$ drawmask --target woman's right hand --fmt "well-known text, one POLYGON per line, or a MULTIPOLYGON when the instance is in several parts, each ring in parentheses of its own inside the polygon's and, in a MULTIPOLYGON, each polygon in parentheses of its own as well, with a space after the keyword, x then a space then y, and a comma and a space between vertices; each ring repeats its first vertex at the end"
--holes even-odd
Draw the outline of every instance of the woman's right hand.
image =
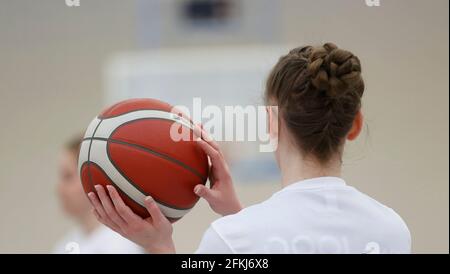
POLYGON ((194 131, 198 137, 196 141, 198 144, 209 157, 211 162, 209 177, 210 184, 210 188, 200 184, 194 187, 194 193, 208 202, 212 210, 218 214, 224 216, 237 213, 243 208, 236 194, 228 166, 225 161, 224 157, 217 143, 209 137, 205 131, 201 127, 197 127, 194 131))
POLYGON ((94 209, 93 210, 94 215, 99 221, 113 230, 144 248, 148 252, 153 254, 162 253, 175 253, 175 249, 172 237, 172 233, 173 229, 171 224, 163 214, 153 198, 149 196, 145 199, 144 203, 146 208, 149 213, 150 217, 143 219, 132 211, 123 201, 116 189, 111 185, 107 185, 108 194, 105 190, 102 185, 95 185, 96 193, 90 192, 88 196, 94 209))

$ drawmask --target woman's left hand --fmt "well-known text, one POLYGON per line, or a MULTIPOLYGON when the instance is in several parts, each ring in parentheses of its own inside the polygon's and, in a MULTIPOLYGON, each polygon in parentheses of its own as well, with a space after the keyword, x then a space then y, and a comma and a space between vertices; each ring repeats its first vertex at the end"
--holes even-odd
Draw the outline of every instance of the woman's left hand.
POLYGON ((123 236, 141 246, 149 253, 175 253, 175 249, 172 237, 173 230, 172 225, 162 213, 153 198, 149 197, 145 198, 145 206, 151 217, 144 219, 134 213, 123 201, 114 187, 110 185, 107 186, 109 196, 101 185, 95 185, 97 195, 91 191, 88 196, 94 208, 93 212, 97 219, 102 223, 123 236))

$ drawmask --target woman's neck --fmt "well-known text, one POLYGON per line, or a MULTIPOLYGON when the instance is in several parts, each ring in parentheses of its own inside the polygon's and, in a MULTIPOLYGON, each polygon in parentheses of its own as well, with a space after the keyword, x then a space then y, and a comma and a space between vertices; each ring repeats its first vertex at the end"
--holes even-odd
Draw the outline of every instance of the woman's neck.
POLYGON ((339 158, 331 159, 327 165, 323 165, 312 159, 308 158, 303 158, 301 154, 295 150, 289 149, 291 150, 286 149, 280 153, 279 158, 279 164, 281 172, 282 178, 282 186, 285 187, 289 185, 303 180, 320 177, 341 177, 341 162, 339 158))

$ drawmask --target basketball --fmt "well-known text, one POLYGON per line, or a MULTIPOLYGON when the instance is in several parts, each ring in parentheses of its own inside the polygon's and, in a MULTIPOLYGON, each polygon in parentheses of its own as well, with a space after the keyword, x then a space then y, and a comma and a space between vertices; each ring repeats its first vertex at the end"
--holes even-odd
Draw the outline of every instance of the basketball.
POLYGON ((118 103, 106 109, 93 119, 86 131, 81 145, 78 166, 83 188, 86 193, 95 192, 94 185, 113 185, 118 191, 123 200, 135 213, 144 218, 150 217, 144 205, 145 196, 152 196, 165 216, 173 222, 184 216, 198 202, 198 196, 194 194, 193 189, 198 184, 205 184, 208 177, 208 157, 192 138, 194 125, 191 120, 173 112, 173 107, 166 103, 152 99, 130 99, 118 103), (191 138, 174 139, 171 134, 175 125, 191 138))

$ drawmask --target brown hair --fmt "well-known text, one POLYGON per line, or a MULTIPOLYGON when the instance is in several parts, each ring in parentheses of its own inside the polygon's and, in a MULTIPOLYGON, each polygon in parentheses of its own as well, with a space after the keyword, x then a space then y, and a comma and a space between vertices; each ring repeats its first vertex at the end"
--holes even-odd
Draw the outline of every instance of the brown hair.
POLYGON ((364 90, 364 82, 361 75, 361 67, 359 59, 350 52, 339 48, 330 42, 318 47, 306 46, 293 49, 286 55, 280 58, 268 77, 265 97, 268 104, 273 100, 277 103, 281 116, 302 152, 314 156, 320 163, 325 164, 338 152, 341 156, 341 147, 347 134, 351 128, 355 117, 361 106, 361 100, 364 90))
POLYGON ((79 154, 81 146, 81 144, 83 140, 83 136, 84 135, 80 134, 73 137, 66 142, 64 147, 70 152, 74 154, 78 162, 78 160, 79 154))

